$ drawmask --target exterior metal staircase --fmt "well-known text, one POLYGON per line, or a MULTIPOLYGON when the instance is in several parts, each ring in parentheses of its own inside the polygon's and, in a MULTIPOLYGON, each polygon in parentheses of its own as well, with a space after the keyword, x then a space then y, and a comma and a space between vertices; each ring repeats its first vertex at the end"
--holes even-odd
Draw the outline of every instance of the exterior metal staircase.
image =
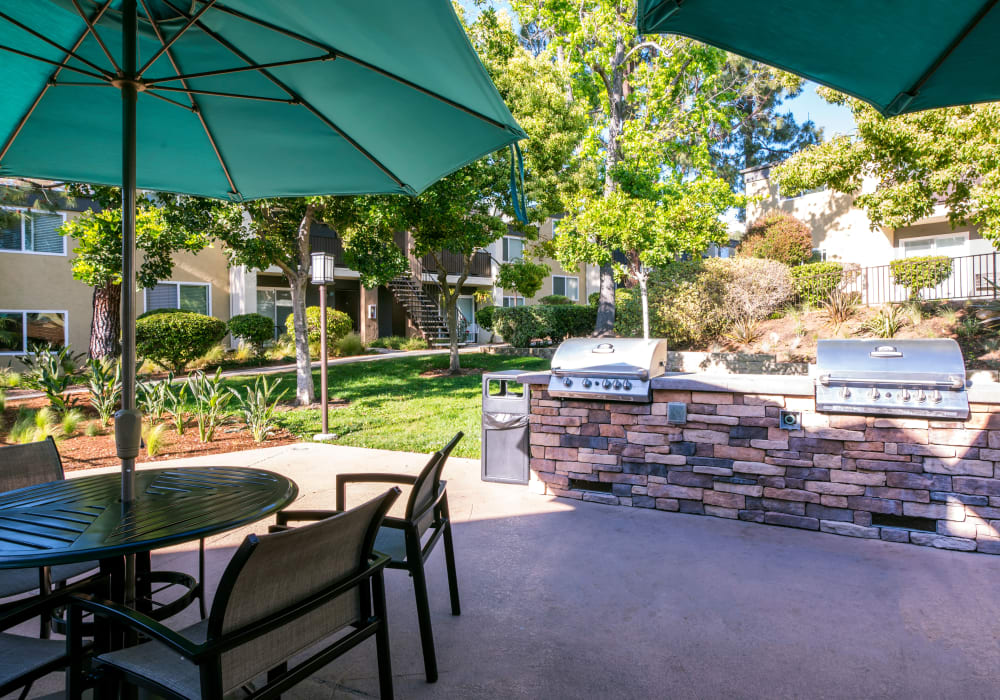
POLYGON ((406 311, 410 318, 427 340, 433 344, 444 344, 448 342, 449 336, 447 324, 434 300, 425 292, 421 284, 410 275, 401 275, 389 281, 388 287, 397 301, 406 311))

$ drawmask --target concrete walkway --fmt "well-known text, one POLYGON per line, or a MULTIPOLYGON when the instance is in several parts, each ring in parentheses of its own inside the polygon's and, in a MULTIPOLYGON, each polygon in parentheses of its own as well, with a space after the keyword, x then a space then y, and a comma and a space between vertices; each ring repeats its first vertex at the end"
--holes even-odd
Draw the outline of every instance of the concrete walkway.
MULTIPOLYGON (((1000 696, 1000 595, 1000 557, 950 552, 695 516, 568 501, 528 494, 527 487, 481 483, 477 460, 451 459, 445 470, 453 513, 463 616, 450 616, 442 548, 429 561, 429 587, 441 678, 435 686, 424 683, 412 587, 403 572, 387 571, 393 668, 397 698, 993 698, 1000 696)), ((318 444, 297 445, 180 461, 174 464, 252 465, 286 474, 300 485, 299 507, 332 507, 335 473, 360 470, 417 471, 425 456, 318 444)), ((345 700, 378 696, 373 640, 333 663, 285 697, 345 700)), ((213 591, 229 554, 247 532, 267 529, 265 523, 211 539, 209 589, 213 591)), ((193 546, 157 554, 153 566, 196 571, 193 546)), ((56 691, 62 679, 54 675, 38 692, 56 691)), ((176 624, 195 621, 190 610, 176 624)))

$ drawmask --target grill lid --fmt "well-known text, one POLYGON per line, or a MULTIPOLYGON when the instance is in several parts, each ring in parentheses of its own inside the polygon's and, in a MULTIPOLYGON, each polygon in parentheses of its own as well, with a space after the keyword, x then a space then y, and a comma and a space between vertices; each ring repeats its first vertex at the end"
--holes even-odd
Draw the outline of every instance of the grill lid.
POLYGON ((556 375, 572 374, 576 376, 616 376, 649 379, 663 374, 666 367, 667 342, 661 339, 609 338, 575 338, 565 340, 556 351, 551 363, 552 373, 556 375))
POLYGON ((819 340, 817 344, 817 381, 822 385, 852 383, 871 384, 881 382, 938 388, 962 389, 965 385, 965 370, 963 358, 958 344, 952 339, 868 339, 862 340, 819 340))

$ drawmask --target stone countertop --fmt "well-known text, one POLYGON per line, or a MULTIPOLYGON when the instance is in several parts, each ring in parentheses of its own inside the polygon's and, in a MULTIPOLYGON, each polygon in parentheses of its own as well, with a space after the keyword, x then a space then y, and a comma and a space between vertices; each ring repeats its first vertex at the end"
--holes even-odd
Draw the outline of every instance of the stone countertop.
MULTIPOLYGON (((793 396, 812 396, 814 392, 813 378, 808 376, 782 375, 759 375, 741 374, 715 375, 695 373, 667 373, 652 380, 653 390, 685 390, 719 392, 766 394, 793 396)), ((978 377, 973 377, 968 389, 970 402, 981 403, 1000 404, 1000 382, 984 381, 978 377)), ((525 384, 548 384, 550 372, 532 372, 519 375, 518 381, 525 384)))

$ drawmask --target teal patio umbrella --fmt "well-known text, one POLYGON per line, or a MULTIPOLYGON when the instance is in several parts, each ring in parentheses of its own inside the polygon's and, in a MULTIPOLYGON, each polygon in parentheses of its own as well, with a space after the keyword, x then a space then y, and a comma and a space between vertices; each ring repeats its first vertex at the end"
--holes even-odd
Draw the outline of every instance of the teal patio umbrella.
POLYGON ((1000 100, 1000 11, 997 0, 842 0, 835 2, 812 0, 768 0, 764 2, 725 0, 638 0, 637 26, 640 33, 670 33, 690 37, 789 71, 868 102, 886 117, 933 108, 1000 100))
POLYGON ((525 137, 494 87, 447 0, 280 0, 0 0, 0 174, 123 186, 123 270, 122 339, 123 411, 115 426, 123 472, 122 502, 133 500, 134 463, 139 441, 134 395, 135 192, 139 188, 238 200, 319 194, 416 193, 468 163, 525 137))

